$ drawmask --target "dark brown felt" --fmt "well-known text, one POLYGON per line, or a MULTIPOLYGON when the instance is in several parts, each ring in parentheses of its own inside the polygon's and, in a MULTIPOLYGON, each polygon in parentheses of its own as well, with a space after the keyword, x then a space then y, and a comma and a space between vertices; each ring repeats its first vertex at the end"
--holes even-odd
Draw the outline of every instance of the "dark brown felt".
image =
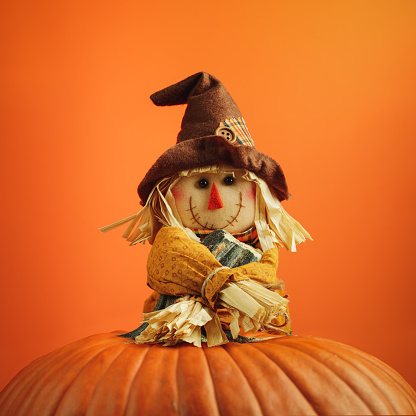
POLYGON ((204 72, 200 72, 151 95, 152 102, 159 106, 166 106, 188 104, 182 121, 181 130, 178 135, 176 144, 161 155, 147 173, 137 189, 143 206, 144 205, 152 189, 160 179, 177 173, 184 170, 216 164, 224 164, 232 166, 238 169, 246 169, 251 171, 267 182, 271 189, 281 201, 287 199, 289 195, 286 181, 282 169, 275 160, 252 147, 241 145, 233 145, 224 138, 214 134, 222 122, 233 117, 242 117, 236 104, 221 82, 216 78, 204 72))
POLYGON ((144 204, 152 189, 161 178, 173 175, 183 170, 191 169, 216 164, 226 164, 237 168, 246 169, 253 172, 261 178, 266 181, 271 189, 281 201, 288 198, 288 190, 284 174, 280 166, 275 160, 251 147, 245 146, 235 146, 231 144, 225 139, 219 136, 209 136, 179 143, 163 153, 150 169, 138 187, 138 192, 141 199, 141 203, 144 204))
POLYGON ((219 126, 220 122, 233 117, 242 117, 242 116, 236 104, 221 82, 213 76, 203 72, 201 72, 191 76, 180 82, 155 93, 150 97, 155 104, 159 106, 167 106, 184 104, 188 104, 182 121, 181 130, 178 135, 177 139, 177 143, 187 140, 207 136, 214 135, 219 126))

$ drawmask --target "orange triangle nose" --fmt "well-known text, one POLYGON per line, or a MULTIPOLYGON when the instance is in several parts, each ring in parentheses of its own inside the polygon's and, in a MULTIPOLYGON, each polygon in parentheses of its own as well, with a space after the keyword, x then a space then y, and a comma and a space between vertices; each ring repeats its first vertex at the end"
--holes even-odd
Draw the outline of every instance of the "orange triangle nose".
POLYGON ((216 186, 214 182, 211 189, 210 197, 208 205, 208 210, 218 209, 223 208, 223 203, 221 199, 220 195, 216 186))

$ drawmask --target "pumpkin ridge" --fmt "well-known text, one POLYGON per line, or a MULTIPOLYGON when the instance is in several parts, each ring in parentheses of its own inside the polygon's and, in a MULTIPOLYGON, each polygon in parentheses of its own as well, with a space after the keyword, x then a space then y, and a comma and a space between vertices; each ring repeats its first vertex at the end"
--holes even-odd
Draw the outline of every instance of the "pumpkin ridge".
MULTIPOLYGON (((127 415, 129 404, 131 402, 130 398, 132 397, 134 393, 132 389, 132 387, 134 384, 134 380, 135 380, 140 369, 147 356, 149 353, 151 346, 145 346, 147 347, 145 353, 141 356, 141 360, 138 360, 138 362, 135 373, 132 376, 129 391, 127 395, 127 401, 126 405, 124 409, 123 415, 127 415)), ((142 343, 143 347, 145 347, 142 343)))
MULTIPOLYGON (((400 412, 400 410, 394 407, 395 399, 391 402, 385 398, 385 394, 380 383, 380 374, 376 377, 372 377, 375 371, 367 371, 363 372, 364 367, 360 364, 363 360, 368 365, 384 376, 383 384, 391 386, 394 385, 401 394, 399 395, 405 398, 407 403, 413 410, 414 413, 416 409, 413 404, 416 400, 416 396, 410 386, 397 371, 376 357, 362 352, 362 351, 348 345, 340 343, 337 344, 344 346, 344 353, 343 360, 356 368, 359 374, 365 375, 379 392, 387 406, 393 414, 400 412), (353 358, 355 354, 360 356, 360 362, 353 358), (398 379, 400 379, 401 383, 397 383, 398 379)), ((322 348, 319 344, 317 348, 322 348)), ((334 340, 333 345, 336 345, 334 340)))
POLYGON ((60 404, 63 395, 67 392, 69 387, 84 369, 91 361, 95 357, 105 351, 117 348, 117 344, 106 346, 101 345, 98 352, 93 344, 87 349, 82 350, 77 354, 73 355, 70 360, 66 361, 63 366, 55 366, 53 370, 40 379, 41 390, 37 392, 35 400, 31 402, 31 405, 36 407, 38 402, 43 403, 39 411, 45 412, 45 414, 55 414, 57 409, 60 404), (67 371, 61 371, 69 369, 69 368, 74 370, 73 374, 67 371), (42 400, 46 393, 46 400, 42 400), (57 384, 56 380, 60 380, 57 384))
MULTIPOLYGON (((286 349, 287 350, 296 351, 299 359, 309 367, 308 360, 315 364, 320 364, 314 368, 314 373, 318 374, 320 380, 327 380, 329 375, 335 375, 340 384, 338 387, 347 388, 353 395, 350 397, 356 397, 363 406, 359 411, 359 414, 371 414, 371 410, 361 398, 356 396, 355 392, 347 383, 321 362, 308 354, 308 353, 299 348, 288 346, 286 342, 281 346, 282 350, 286 349)), ((323 396, 321 395, 316 395, 315 386, 310 383, 313 383, 302 378, 302 372, 297 370, 293 371, 294 366, 287 368, 292 369, 292 375, 300 381, 295 383, 302 391, 308 401, 317 413, 318 415, 322 415, 326 414, 326 409, 327 403, 324 398, 322 402, 323 396), (301 389, 300 383, 305 389, 301 389)), ((269 352, 276 354, 271 345, 275 343, 270 343, 269 346, 265 345, 258 345, 265 353, 269 352)), ((273 355, 279 360, 279 364, 284 368, 286 365, 286 361, 279 356, 273 355)), ((341 405, 344 409, 338 409, 334 411, 342 415, 345 411, 345 407, 341 405)), ((292 365, 295 360, 292 353, 291 360, 292 365)), ((353 408, 357 408, 357 403, 355 403, 353 408)), ((334 386, 334 382, 330 383, 334 386)))
POLYGON ((213 347, 208 347, 204 345, 205 352, 213 381, 220 415, 231 415, 238 414, 239 409, 235 408, 237 403, 240 408, 244 405, 250 406, 244 409, 244 413, 240 413, 246 416, 251 415, 259 415, 261 410, 256 398, 257 407, 253 409, 253 401, 254 392, 251 390, 250 385, 245 378, 239 367, 226 350, 226 346, 231 344, 229 344, 213 347), (226 400, 231 397, 237 392, 241 399, 238 402, 226 400), (241 376, 240 381, 245 381, 245 385, 238 384, 237 376, 241 376), (232 366, 231 376, 227 374, 232 366), (241 401, 244 397, 244 403, 241 401))
MULTIPOLYGON (((15 396, 22 387, 21 379, 27 380, 27 376, 30 376, 30 374, 37 371, 42 365, 44 356, 41 356, 27 364, 24 368, 19 371, 0 392, 0 410, 4 410, 2 408, 5 403, 10 403, 10 397, 15 396)), ((12 402, 14 399, 12 397, 12 402)))
POLYGON ((180 353, 180 349, 178 349, 177 353, 175 356, 175 366, 174 370, 175 378, 176 383, 174 384, 176 389, 176 395, 177 399, 176 406, 176 412, 179 413, 179 405, 180 401, 179 390, 177 382, 178 363, 180 353))
MULTIPOLYGON (((58 354, 51 360, 45 360, 45 363, 35 372, 33 374, 28 383, 20 391, 17 398, 24 396, 25 400, 20 400, 20 405, 13 411, 17 414, 24 411, 34 405, 39 398, 40 393, 42 393, 47 385, 52 381, 56 381, 57 379, 54 375, 61 372, 63 368, 69 368, 68 364, 81 361, 83 356, 87 356, 95 347, 87 344, 87 348, 80 350, 76 350, 66 354, 67 349, 64 346, 64 350, 63 354, 58 354), (42 373, 41 377, 39 377, 39 373, 42 373), (56 361, 59 364, 55 365, 56 361), (59 358, 63 355, 62 359, 59 358)), ((73 348, 76 343, 72 343, 73 348)), ((12 402, 12 409, 14 405, 12 402)), ((48 356, 44 356, 46 359, 48 356)), ((58 380, 62 379, 58 377, 58 380)))
MULTIPOLYGON (((250 349, 260 355, 272 365, 282 376, 286 378, 285 382, 290 384, 291 388, 298 392, 299 396, 303 398, 301 406, 308 406, 307 412, 303 410, 302 414, 306 414, 310 415, 317 414, 313 407, 308 401, 303 393, 293 381, 284 369, 280 366, 266 354, 258 348, 258 344, 244 344, 245 348, 244 352, 248 355, 253 362, 257 363, 257 360, 253 359, 253 354, 248 353, 247 350, 250 349)), ((233 348, 235 352, 241 352, 242 349, 233 348)), ((264 415, 270 414, 266 412, 268 411, 261 409, 264 415)), ((254 390, 256 387, 256 383, 250 383, 250 386, 254 386, 254 390)), ((260 394, 255 393, 256 397, 258 398, 260 394)), ((276 377, 276 373, 274 371, 273 376, 276 377)), ((240 367, 240 368, 244 373, 244 369, 240 367)), ((280 381, 278 386, 277 384, 276 387, 280 386, 280 381)), ((290 393, 291 398, 293 393, 290 393)), ((299 415, 301 412, 299 409, 299 415)), ((287 385, 285 383, 285 388, 287 385)))
MULTIPOLYGON (((64 403, 71 397, 71 391, 74 387, 82 375, 88 368, 95 364, 95 362, 103 358, 103 354, 110 356, 110 361, 107 365, 107 369, 103 372, 103 376, 114 361, 123 351, 122 347, 121 347, 116 343, 109 345, 105 348, 102 349, 88 359, 79 371, 68 384, 63 392, 62 392, 60 400, 58 401, 52 414, 57 415, 61 415, 60 411, 65 413, 64 403), (118 349, 121 351, 116 355, 112 354, 113 350, 117 350, 118 349)), ((94 388, 90 393, 89 398, 91 398, 97 386, 96 384, 94 388)), ((101 367, 105 364, 101 362, 101 367)), ((87 406, 86 410, 89 408, 87 406)))
MULTIPOLYGON (((207 364, 208 369, 208 373, 209 373, 212 386, 213 386, 214 392, 215 401, 217 409, 219 415, 221 415, 220 409, 220 405, 218 399, 217 392, 217 388, 216 390, 215 385, 214 376, 213 376, 211 367, 209 363, 209 360, 206 354, 206 350, 210 347, 208 347, 205 345, 204 344, 202 348, 204 352, 204 356, 207 364)), ((221 348, 221 346, 217 346, 219 347, 211 347, 214 348, 221 348)))
MULTIPOLYGON (((136 379, 138 378, 140 371, 142 367, 142 364, 146 362, 146 360, 145 360, 150 353, 152 348, 155 345, 149 344, 147 345, 143 344, 139 344, 141 345, 137 347, 147 347, 144 355, 143 358, 137 367, 134 375, 131 382, 129 390, 128 397, 129 399, 134 396, 134 392, 137 391, 133 389, 133 386, 135 386, 136 379)), ((132 400, 128 400, 127 405, 124 411, 124 415, 132 415, 132 416, 136 414, 136 411, 134 407, 131 403, 135 403, 136 402, 132 400), (133 410, 129 410, 133 407, 133 410)))
MULTIPOLYGON (((351 355, 355 354, 378 370, 382 372, 390 381, 396 382, 398 377, 402 383, 397 383, 403 393, 405 393, 408 398, 410 403, 416 402, 416 394, 412 388, 402 376, 393 368, 376 357, 366 353, 354 347, 335 341, 329 341, 335 348, 336 344, 343 346, 345 351, 348 351, 351 355)), ((355 363, 356 359, 351 362, 355 363)))
MULTIPOLYGON (((160 344, 156 344, 149 347, 145 359, 139 367, 131 384, 131 390, 138 392, 145 392, 144 394, 132 396, 134 400, 130 401, 125 413, 127 415, 135 416, 139 414, 148 415, 166 414, 170 415, 175 413, 172 409, 173 400, 177 401, 177 394, 175 395, 174 376, 172 376, 172 356, 178 353, 176 348, 168 348, 160 344), (170 395, 172 400, 168 401, 170 395)), ((137 348, 141 348, 141 345, 136 345, 137 348)))
POLYGON ((333 352, 329 351, 327 347, 311 342, 313 343, 305 343, 300 346, 305 347, 301 349, 288 345, 289 348, 292 348, 303 352, 314 359, 327 368, 337 377, 344 382, 367 407, 371 412, 371 414, 390 414, 385 412, 387 411, 394 415, 394 410, 385 398, 379 388, 374 383, 372 379, 368 377, 366 373, 365 373, 352 363, 345 359, 345 355, 348 355, 349 351, 345 348, 340 355, 340 350, 333 352), (372 403, 365 401, 356 385, 353 384, 351 379, 345 378, 340 375, 339 371, 335 371, 336 364, 327 358, 334 355, 345 363, 340 367, 344 370, 346 362, 349 368, 348 375, 352 374, 352 370, 355 375, 362 379, 364 378, 367 383, 373 387, 380 401, 382 401, 385 407, 383 410, 374 408, 372 403), (326 356, 323 360, 316 356, 318 350, 324 352, 326 356))
MULTIPOLYGON (((89 361, 102 351, 116 346, 116 343, 110 342, 105 338, 95 345, 93 337, 88 344, 84 345, 78 349, 76 343, 73 343, 73 348, 77 348, 71 353, 61 356, 56 357, 54 362, 44 364, 46 365, 39 372, 43 375, 37 380, 35 380, 35 386, 30 389, 31 398, 27 406, 35 408, 39 403, 46 403, 54 411, 61 401, 61 394, 57 395, 57 392, 67 392, 68 385, 72 384, 74 378, 78 377, 80 373, 89 361), (49 390, 49 394, 45 401, 40 400, 49 390)), ((41 411, 39 408, 39 413, 45 411, 45 406, 42 404, 41 411)))
MULTIPOLYGON (((117 375, 117 369, 121 367, 126 368, 124 362, 128 362, 130 369, 132 366, 139 367, 144 358, 147 354, 148 347, 147 346, 145 354, 140 354, 141 360, 134 361, 137 355, 136 352, 140 347, 132 344, 131 347, 139 347, 133 350, 133 349, 126 345, 128 342, 121 342, 117 345, 120 349, 120 352, 115 355, 105 370, 91 393, 86 413, 97 414, 104 414, 101 408, 103 404, 102 396, 106 396, 105 404, 108 406, 107 402, 111 402, 111 394, 117 391, 116 397, 119 401, 120 396, 118 387, 127 385, 131 385, 132 380, 135 377, 136 371, 132 371, 129 378, 118 380, 117 387, 109 390, 106 384, 110 379, 112 384, 117 375), (130 358, 127 361, 126 358, 130 358)), ((120 409, 114 410, 112 414, 122 415, 125 414, 130 391, 124 395, 123 403, 120 404, 120 409)), ((111 410, 106 408, 106 412, 111 410)))
MULTIPOLYGON (((319 413, 316 409, 314 405, 305 393, 300 387, 297 383, 295 383, 293 379, 285 368, 283 367, 265 352, 262 347, 264 347, 268 344, 264 343, 259 343, 252 346, 254 347, 272 362, 284 373, 287 378, 296 389, 301 395, 304 399, 307 404, 309 404, 313 411, 315 415, 319 415, 322 413, 319 413)), ((277 346, 277 344, 280 349, 281 345, 281 344, 277 342, 273 342, 273 345, 277 346)), ((273 341, 278 341, 278 340, 270 340, 273 341)))
POLYGON ((43 355, 28 364, 12 378, 12 379, 4 388, 0 393, 0 412, 5 412, 5 414, 8 414, 8 410, 16 399, 20 392, 30 380, 31 378, 27 379, 32 373, 32 378, 34 377, 33 374, 37 372, 40 367, 42 366, 43 360, 42 361, 43 355), (23 378, 24 382, 21 381, 23 378))
MULTIPOLYGON (((72 344, 79 343, 82 345, 87 344, 92 336, 73 342, 62 347, 59 347, 54 350, 39 357, 32 361, 16 374, 0 393, 0 410, 4 410, 3 406, 7 406, 6 409, 10 408, 18 395, 19 395, 22 389, 26 388, 32 379, 32 387, 35 383, 34 378, 38 371, 44 366, 48 365, 60 356, 64 356, 67 351, 72 349, 72 344)), ((104 336, 106 334, 100 334, 104 336)))
POLYGON ((178 388, 178 408, 179 414, 192 415, 196 413, 200 416, 220 416, 219 408, 215 392, 215 387, 208 361, 205 353, 204 348, 199 348, 189 345, 182 344, 178 346, 179 352, 176 376, 178 388), (198 403, 199 396, 203 396, 203 403, 198 403))
POLYGON ((245 374, 240 367, 240 366, 231 354, 229 350, 234 348, 233 347, 239 348, 241 345, 232 345, 224 344, 223 348, 234 363, 235 363, 246 382, 252 392, 252 393, 255 398, 257 404, 262 413, 263 416, 265 414, 264 413, 257 396, 253 391, 251 387, 251 384, 245 374))

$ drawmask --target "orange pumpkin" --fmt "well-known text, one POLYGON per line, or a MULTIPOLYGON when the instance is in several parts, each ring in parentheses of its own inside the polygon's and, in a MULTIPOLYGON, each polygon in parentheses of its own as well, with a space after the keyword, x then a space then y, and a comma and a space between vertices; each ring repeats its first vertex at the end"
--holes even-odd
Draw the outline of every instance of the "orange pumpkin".
POLYGON ((67 345, 34 361, 20 372, 0 394, 0 414, 4 416, 33 415, 98 415, 239 415, 382 414, 416 414, 416 394, 399 374, 381 361, 352 347, 336 342, 312 337, 286 336, 259 343, 245 344, 229 343, 221 347, 199 348, 184 343, 171 348, 159 345, 136 345, 116 336, 118 333, 94 335, 67 345))

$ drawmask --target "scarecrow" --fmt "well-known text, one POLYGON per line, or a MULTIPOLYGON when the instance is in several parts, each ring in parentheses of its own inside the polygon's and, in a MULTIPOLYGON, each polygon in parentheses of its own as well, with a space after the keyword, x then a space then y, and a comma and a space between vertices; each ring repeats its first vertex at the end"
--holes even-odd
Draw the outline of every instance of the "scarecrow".
POLYGON ((146 303, 143 324, 132 332, 93 335, 62 347, 36 360, 24 368, 0 394, 0 415, 161 415, 253 415, 416 414, 416 394, 399 374, 376 358, 338 342, 307 336, 277 336, 290 334, 290 319, 283 284, 275 278, 280 246, 295 252, 295 245, 310 238, 309 234, 283 210, 280 202, 289 196, 283 172, 274 160, 256 150, 237 106, 219 81, 206 73, 198 73, 153 95, 152 99, 156 105, 188 104, 177 143, 159 158, 139 185, 139 193, 144 207, 139 213, 102 229, 107 231, 130 221, 124 236, 132 245, 148 240, 152 245, 148 261, 148 284, 155 292, 146 303), (268 333, 249 336, 248 331, 268 333), (276 337, 263 343, 260 337, 276 337), (116 336, 132 339, 138 346, 116 336), (176 347, 161 348, 159 343, 176 347), (234 343, 257 342, 244 345, 234 343))
POLYGON ((160 343, 174 345, 179 342, 188 342, 198 346, 205 341, 209 347, 233 341, 248 342, 255 340, 239 334, 260 331, 271 334, 288 335, 292 332, 283 282, 276 278, 279 248, 296 251, 296 245, 311 238, 307 231, 282 208, 281 201, 289 198, 287 183, 281 167, 275 160, 257 150, 238 107, 221 82, 210 74, 200 72, 153 94, 150 99, 158 106, 187 105, 176 144, 160 156, 137 187, 143 208, 139 213, 100 229, 105 232, 130 222, 123 236, 133 245, 147 240, 153 245, 147 262, 148 285, 155 291, 145 303, 143 324, 139 328, 121 336, 134 339, 136 343, 160 343))

